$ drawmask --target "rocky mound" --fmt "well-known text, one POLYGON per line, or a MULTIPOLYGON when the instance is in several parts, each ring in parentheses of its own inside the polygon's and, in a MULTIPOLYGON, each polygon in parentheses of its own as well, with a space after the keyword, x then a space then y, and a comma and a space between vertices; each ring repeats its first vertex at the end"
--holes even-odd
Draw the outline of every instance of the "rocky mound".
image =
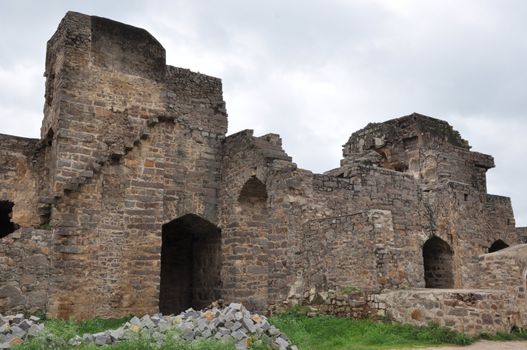
MULTIPOLYGON (((167 315, 158 314, 132 318, 118 329, 91 334, 78 335, 68 341, 72 347, 84 344, 94 344, 100 346, 113 344, 138 337, 147 337, 160 344, 169 339, 191 341, 203 339, 214 340, 234 343, 237 350, 245 350, 255 341, 263 342, 279 350, 298 350, 296 346, 291 344, 287 336, 274 326, 270 324, 265 316, 250 313, 242 304, 232 302, 229 306, 222 308, 214 307, 198 311, 189 309, 178 315, 167 315)), ((19 344, 44 330, 44 326, 38 323, 39 319, 33 316, 25 320, 22 315, 2 317, 0 324, 0 350, 19 344)))

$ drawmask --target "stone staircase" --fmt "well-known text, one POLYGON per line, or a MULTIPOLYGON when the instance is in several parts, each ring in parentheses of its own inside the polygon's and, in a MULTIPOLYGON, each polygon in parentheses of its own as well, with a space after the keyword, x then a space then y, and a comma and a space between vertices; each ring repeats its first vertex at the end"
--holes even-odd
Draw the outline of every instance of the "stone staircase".
POLYGON ((157 117, 149 119, 144 127, 133 137, 128 139, 121 143, 114 145, 106 155, 99 157, 94 161, 88 164, 88 167, 77 175, 68 180, 63 186, 63 191, 52 195, 39 197, 38 208, 38 212, 41 220, 41 224, 49 224, 52 206, 60 202, 63 197, 69 194, 77 191, 84 185, 90 183, 92 179, 100 173, 104 166, 113 164, 117 164, 119 160, 125 156, 142 142, 148 138, 150 134, 150 128, 161 122, 173 122, 178 121, 178 118, 172 117, 157 117))

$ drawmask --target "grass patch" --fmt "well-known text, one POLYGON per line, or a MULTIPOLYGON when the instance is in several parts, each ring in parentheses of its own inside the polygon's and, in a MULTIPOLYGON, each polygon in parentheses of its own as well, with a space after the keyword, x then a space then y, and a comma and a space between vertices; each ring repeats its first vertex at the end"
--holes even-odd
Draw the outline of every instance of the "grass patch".
POLYGON ((132 317, 126 317, 118 319, 104 319, 96 318, 78 322, 62 320, 44 320, 45 329, 49 331, 53 334, 59 336, 64 339, 70 339, 76 335, 82 335, 86 333, 95 333, 105 331, 105 330, 116 329, 128 321, 132 317))
POLYGON ((360 293, 362 292, 362 289, 357 287, 351 286, 346 286, 348 287, 341 288, 339 291, 340 294, 349 295, 349 294, 360 293))
MULTIPOLYGON (((311 317, 305 316, 310 308, 304 306, 294 308, 288 312, 271 317, 270 322, 282 330, 300 350, 370 350, 405 349, 452 344, 461 345, 468 345, 479 339, 496 340, 500 341, 509 340, 527 340, 527 331, 520 331, 509 333, 483 334, 479 337, 471 337, 436 326, 420 327, 367 320, 356 320, 331 316, 323 316, 311 317)), ((168 340, 159 346, 151 336, 143 334, 135 334, 130 338, 117 344, 98 347, 92 344, 75 347, 68 344, 68 340, 76 335, 91 334, 117 328, 126 322, 130 317, 118 319, 92 319, 80 322, 57 320, 44 320, 46 332, 13 349, 22 350, 65 350, 69 349, 88 350, 100 350, 104 349, 121 350, 235 350, 234 345, 213 341, 201 341, 187 342, 167 336, 168 340)), ((268 350, 271 348, 260 341, 254 341, 251 350, 268 350)))
MULTIPOLYGON (((44 320, 45 331, 40 334, 36 337, 20 345, 12 348, 18 350, 98 350, 106 349, 119 350, 235 350, 234 344, 230 343, 224 343, 217 341, 204 341, 204 340, 189 342, 179 339, 175 339, 169 334, 167 334, 167 339, 163 344, 158 344, 155 339, 149 335, 143 334, 133 334, 130 338, 116 344, 103 346, 102 347, 91 344, 76 346, 69 345, 68 341, 76 335, 81 336, 86 333, 91 334, 118 328, 130 319, 129 317, 118 319, 101 319, 97 318, 78 322, 61 320, 44 320)), ((251 350, 271 350, 268 346, 254 339, 251 350)))
POLYGON ((500 332, 493 334, 484 333, 480 335, 481 339, 497 341, 502 341, 523 340, 527 340, 527 330, 516 330, 509 333, 504 332, 500 332))
POLYGON ((468 345, 476 340, 474 338, 436 326, 420 327, 405 325, 376 322, 369 320, 356 320, 331 316, 320 316, 311 318, 295 312, 289 312, 271 317, 271 322, 282 330, 299 349, 304 350, 374 350, 421 347, 448 344, 468 345))

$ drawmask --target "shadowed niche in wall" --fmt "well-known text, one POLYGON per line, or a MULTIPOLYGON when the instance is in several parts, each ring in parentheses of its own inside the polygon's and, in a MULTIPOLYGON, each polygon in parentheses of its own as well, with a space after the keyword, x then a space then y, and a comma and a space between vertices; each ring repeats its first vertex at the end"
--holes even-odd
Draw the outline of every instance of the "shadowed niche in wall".
POLYGON ((0 201, 0 238, 4 237, 13 232, 17 229, 17 225, 11 221, 12 209, 14 205, 12 202, 6 201, 0 201))
POLYGON ((261 202, 265 203, 267 196, 267 192, 266 187, 260 180, 255 177, 250 178, 244 185, 240 193, 239 198, 239 202, 243 204, 244 203, 252 203, 261 202))
POLYGON ((425 243, 423 247, 423 257, 425 277, 425 284, 426 288, 453 288, 454 284, 452 260, 453 253, 451 248, 448 243, 436 236, 434 236, 425 243))
POLYGON ((215 300, 220 298, 221 281, 220 277, 221 261, 221 232, 218 227, 196 215, 188 214, 163 225, 162 230, 161 273, 159 308, 163 314, 176 314, 190 307, 197 309, 203 308, 215 300))
POLYGON ((489 247, 488 252, 490 253, 498 251, 506 248, 510 246, 503 241, 504 240, 499 239, 492 243, 493 244, 489 247))
POLYGON ((268 237, 269 229, 267 205, 267 190, 265 184, 254 176, 245 183, 240 192, 238 200, 241 211, 239 219, 240 227, 240 242, 246 250, 247 254, 244 260, 245 264, 241 277, 245 282, 247 299, 243 301, 247 308, 260 312, 264 311, 267 304, 268 294, 268 264, 269 254, 268 237))

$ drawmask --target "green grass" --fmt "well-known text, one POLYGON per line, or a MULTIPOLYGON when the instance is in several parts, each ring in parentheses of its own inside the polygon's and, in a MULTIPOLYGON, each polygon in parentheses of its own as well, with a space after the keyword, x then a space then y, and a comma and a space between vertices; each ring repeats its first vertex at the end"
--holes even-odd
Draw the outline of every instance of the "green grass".
MULTIPOLYGON (((17 350, 68 350, 72 349, 85 350, 100 350, 104 349, 121 350, 234 350, 233 344, 227 344, 215 341, 199 341, 191 342, 179 341, 170 339, 160 346, 152 338, 139 334, 127 340, 114 345, 110 345, 99 347, 93 344, 74 347, 68 344, 68 340, 77 335, 81 336, 86 333, 90 334, 112 329, 116 329, 126 322, 130 317, 119 319, 92 319, 79 322, 59 320, 44 320, 46 332, 34 338, 15 348, 17 350)), ((254 346, 253 350, 266 350, 269 348, 254 346)))
POLYGON ((291 341, 298 346, 300 350, 373 350, 411 348, 449 344, 468 345, 476 340, 470 337, 435 326, 419 327, 364 320, 355 320, 330 316, 309 317, 295 312, 290 312, 271 317, 271 322, 287 334, 291 341))
POLYGON ((482 339, 498 341, 524 340, 527 340, 527 330, 518 330, 510 333, 500 332, 493 334, 484 333, 479 337, 482 339))
MULTIPOLYGON (((303 307, 297 307, 288 312, 271 317, 270 322, 281 329, 300 350, 372 350, 405 349, 452 344, 467 345, 479 339, 498 340, 527 340, 527 332, 521 332, 489 334, 483 334, 479 337, 471 337, 435 326, 419 327, 366 320, 355 320, 330 316, 309 317, 304 314, 310 309, 303 307)), ((99 350, 103 349, 124 350, 234 350, 234 345, 213 341, 186 342, 175 340, 169 340, 159 347, 152 338, 139 334, 127 340, 112 346, 98 347, 94 345, 71 346, 66 342, 76 335, 81 335, 85 333, 94 333, 117 328, 127 321, 129 317, 110 320, 100 319, 95 319, 79 322, 56 320, 44 320, 46 332, 16 348, 18 350, 64 350, 68 349, 89 350, 99 350)), ((255 343, 251 350, 270 350, 267 345, 255 343)))

